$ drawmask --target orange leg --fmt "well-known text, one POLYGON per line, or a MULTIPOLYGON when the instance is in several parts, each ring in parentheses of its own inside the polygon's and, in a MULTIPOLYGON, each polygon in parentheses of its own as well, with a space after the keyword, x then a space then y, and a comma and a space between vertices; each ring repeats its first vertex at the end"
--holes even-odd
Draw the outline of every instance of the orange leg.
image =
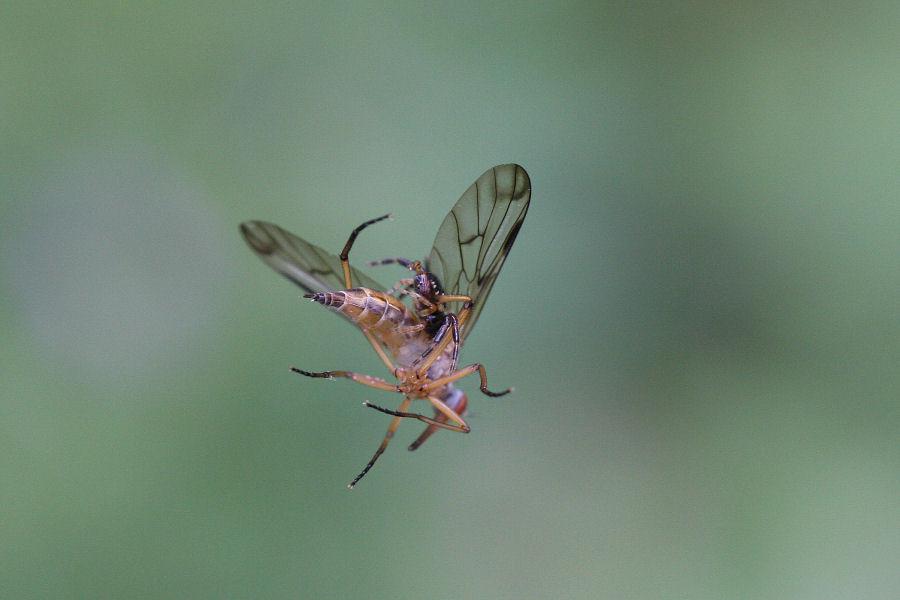
MULTIPOLYGON (((440 429, 438 426, 433 425, 429 425, 421 435, 413 442, 408 446, 407 450, 414 451, 436 432, 440 429)), ((442 413, 435 415, 435 420, 443 422, 447 419, 442 413)))
MULTIPOLYGON (((348 486, 351 490, 355 486, 362 477, 364 477, 384 451, 392 438, 398 426, 402 419, 399 415, 394 417, 380 445, 372 458, 367 464, 360 474, 356 476, 348 486)), ((406 396, 399 407, 400 411, 406 411, 412 399, 406 396)))
POLYGON ((398 385, 389 383, 379 378, 347 371, 310 372, 293 367, 290 367, 291 371, 308 377, 332 379, 336 377, 344 377, 365 385, 375 388, 387 391, 402 392, 402 389, 398 385))
MULTIPOLYGON (((415 302, 416 310, 417 315, 421 318, 430 315, 439 310, 439 306, 433 303, 420 293, 407 289, 400 289, 401 294, 409 296, 413 298, 415 302)), ((412 280, 401 280, 398 283, 405 281, 412 283, 412 280)))
POLYGON ((389 296, 397 293, 400 295, 409 294, 411 293, 405 288, 413 283, 413 279, 400 279, 386 292, 389 296))
MULTIPOLYGON (((339 256, 343 271, 346 289, 350 289, 353 287, 349 260, 349 253, 357 237, 361 231, 370 225, 391 218, 391 213, 383 216, 366 221, 354 229, 351 233, 342 251, 339 256)), ((362 328, 360 328, 365 336, 384 364, 393 372, 394 366, 382 346, 371 333, 362 328)))
POLYGON ((453 356, 452 366, 455 371, 461 337, 460 339, 460 329, 467 319, 471 309, 472 303, 468 301, 458 315, 451 313, 447 313, 448 320, 452 320, 451 325, 453 333, 451 337, 444 336, 441 340, 435 339, 433 344, 417 362, 417 372, 423 376, 435 361, 441 356, 450 342, 454 341, 455 345, 453 356))
POLYGON ((361 328, 362 332, 376 353, 390 372, 394 372, 396 368, 384 349, 384 347, 379 343, 371 332, 361 328))
POLYGON ((480 390, 486 395, 492 397, 499 397, 507 394, 513 391, 513 387, 501 392, 492 392, 487 389, 487 379, 485 369, 481 364, 476 363, 460 369, 453 373, 437 379, 429 381, 424 387, 425 391, 435 390, 443 386, 456 381, 468 375, 479 372, 481 381, 480 390))
POLYGON ((449 370, 454 372, 457 368, 458 356, 461 343, 458 321, 458 317, 452 313, 448 313, 444 324, 438 331, 428 349, 417 359, 411 365, 418 370, 420 374, 424 374, 431 365, 446 348, 447 344, 442 342, 449 330, 451 333, 453 348, 449 370), (423 360, 427 361, 424 365, 420 366, 423 360))
MULTIPOLYGON (((466 395, 459 390, 455 390, 441 399, 460 416, 464 415, 467 405, 467 400, 466 395)), ((441 428, 433 425, 429 425, 416 440, 409 445, 407 449, 410 451, 414 451, 436 432, 441 428)), ((447 421, 447 417, 444 413, 436 411, 434 419, 442 423, 447 421)))
POLYGON ((407 412, 399 410, 397 411, 383 408, 365 401, 364 405, 379 411, 396 417, 413 418, 437 427, 463 433, 470 433, 470 428, 463 418, 441 400, 435 396, 428 395, 427 398, 435 408, 448 418, 457 423, 457 425, 449 424, 442 420, 440 421, 420 414, 407 412))
POLYGON ((356 238, 361 231, 370 225, 392 217, 391 213, 377 218, 366 221, 354 229, 351 233, 342 251, 339 256, 344 274, 346 289, 350 289, 353 287, 352 282, 349 261, 348 259, 350 250, 354 243, 356 238))
POLYGON ((469 296, 461 295, 448 295, 440 295, 437 299, 439 304, 443 304, 451 302, 459 302, 466 303, 471 302, 471 298, 469 296))

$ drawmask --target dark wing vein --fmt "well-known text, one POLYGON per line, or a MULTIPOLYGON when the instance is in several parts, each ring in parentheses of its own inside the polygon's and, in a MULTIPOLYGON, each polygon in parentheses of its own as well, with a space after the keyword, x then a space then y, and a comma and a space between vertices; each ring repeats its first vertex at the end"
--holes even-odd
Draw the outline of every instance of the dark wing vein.
POLYGON ((526 215, 530 200, 530 179, 522 167, 513 163, 489 169, 465 192, 444 220, 437 233, 426 267, 439 278, 448 294, 466 295, 473 299, 474 305, 461 334, 464 339, 475 324, 526 215))
MULTIPOLYGON (((252 250, 269 266, 309 292, 334 291, 344 289, 345 283, 339 258, 289 232, 274 224, 260 221, 248 221, 239 225, 242 235, 252 250)), ((377 282, 351 267, 353 285, 379 290, 385 289, 377 282)))

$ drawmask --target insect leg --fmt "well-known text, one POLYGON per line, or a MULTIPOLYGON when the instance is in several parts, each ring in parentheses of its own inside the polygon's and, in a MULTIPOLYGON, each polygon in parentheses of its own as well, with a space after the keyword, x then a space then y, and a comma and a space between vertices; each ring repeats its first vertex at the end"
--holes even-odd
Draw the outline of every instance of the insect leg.
MULTIPOLYGON (((464 416, 468 402, 464 393, 460 390, 450 390, 449 394, 444 394, 441 398, 447 406, 453 409, 456 414, 464 416)), ((411 452, 423 444, 429 438, 437 432, 440 428, 435 425, 429 425, 416 440, 406 449, 411 452)), ((435 409, 434 414, 434 420, 443 423, 447 422, 447 415, 435 409)))
MULTIPOLYGON (((370 225, 391 218, 391 213, 383 216, 366 221, 354 229, 351 233, 342 251, 339 256, 344 275, 345 284, 347 289, 352 288, 352 281, 349 260, 349 253, 359 233, 370 225)), ((395 368, 382 346, 369 331, 361 328, 364 334, 378 355, 389 370, 393 371, 395 368)))
POLYGON ((401 390, 398 385, 391 384, 379 378, 347 371, 308 372, 291 366, 290 370, 295 373, 315 378, 323 378, 332 379, 336 377, 344 377, 368 386, 387 391, 401 392, 401 390))
POLYGON ((386 219, 391 218, 391 213, 377 218, 366 221, 354 229, 349 236, 348 240, 339 256, 343 270, 346 288, 349 289, 353 287, 351 278, 350 267, 348 259, 349 252, 357 236, 362 230, 370 225, 386 219))
POLYGON ((386 290, 387 295, 392 295, 396 293, 400 295, 409 294, 408 290, 404 289, 408 286, 412 285, 413 280, 408 278, 398 280, 390 289, 386 290))
POLYGON ((445 420, 439 420, 416 413, 405 412, 405 409, 396 411, 378 406, 365 401, 364 405, 379 411, 396 417, 413 418, 437 427, 459 432, 464 433, 469 433, 470 428, 463 418, 441 400, 435 396, 427 396, 427 398, 435 408, 448 418, 457 423, 457 425, 446 423, 445 420))
POLYGON ((461 343, 460 336, 458 319, 457 319, 456 315, 451 314, 450 319, 452 322, 451 329, 452 327, 453 348, 450 366, 450 371, 456 371, 458 364, 458 356, 461 343))
MULTIPOLYGON (((470 313, 473 303, 471 299, 467 296, 441 296, 441 298, 451 298, 446 301, 461 301, 466 302, 458 315, 451 313, 447 313, 447 320, 452 328, 454 346, 452 355, 450 371, 454 371, 457 369, 459 349, 461 344, 460 329, 467 319, 470 313)), ((439 349, 435 347, 441 339, 445 332, 443 326, 434 339, 435 343, 416 363, 425 358, 429 351, 434 353, 425 360, 423 373, 427 371, 436 359, 442 354, 448 344, 444 343, 439 349)))
POLYGON ((417 360, 412 363, 412 366, 418 368, 420 373, 426 373, 436 358, 442 354, 447 344, 440 344, 449 330, 452 334, 453 348, 449 371, 455 371, 457 367, 459 349, 461 344, 459 330, 458 317, 452 313, 447 313, 445 322, 435 335, 430 346, 417 360), (420 363, 427 358, 428 359, 422 367, 419 367, 420 363))
MULTIPOLYGON (((465 303, 459 314, 447 313, 448 320, 452 323, 453 335, 452 339, 455 345, 453 353, 452 366, 451 371, 456 370, 459 348, 461 342, 460 329, 467 319, 470 313, 473 303, 469 297, 465 296, 453 296, 449 298, 464 298, 465 303)), ((440 331, 435 337, 435 342, 418 361, 425 360, 418 368, 420 373, 426 373, 435 360, 444 352, 449 341, 443 343, 438 337, 442 335, 440 331)))
MULTIPOLYGON (((393 373, 396 372, 396 367, 393 363, 382 345, 371 332, 361 327, 360 329, 387 369, 393 373)), ((329 377, 327 375, 304 372, 292 367, 293 371, 315 377, 329 377)))
MULTIPOLYGON (((392 421, 380 445, 372 458, 367 464, 360 474, 359 473, 347 487, 351 489, 355 486, 362 477, 364 477, 387 447, 397 428, 403 417, 397 415, 392 421)), ((408 408, 411 401, 411 397, 405 397, 399 408, 404 411, 408 408)))
POLYGON ((463 296, 457 298, 463 298, 466 300, 460 300, 464 302, 463 306, 458 315, 459 322, 459 326, 462 327, 466 321, 475 303, 469 297, 463 296))
POLYGON ((400 327, 398 326, 396 329, 397 332, 403 334, 409 333, 413 333, 421 331, 425 328, 425 324, 420 323, 415 325, 400 327))
POLYGON ((433 390, 449 383, 453 383, 459 379, 475 372, 479 372, 481 381, 480 390, 486 395, 492 397, 497 397, 505 395, 513 391, 513 387, 501 392, 492 392, 487 389, 487 379, 485 370, 482 364, 476 363, 459 369, 453 373, 437 379, 429 381, 424 387, 425 391, 433 390))
MULTIPOLYGON (((465 394, 460 390, 453 390, 448 394, 444 395, 442 399, 446 405, 453 409, 458 415, 464 415, 467 405, 467 399, 465 394)), ((419 447, 440 428, 434 425, 429 425, 422 433, 407 449, 412 452, 419 447)), ((436 410, 434 419, 442 423, 447 421, 447 416, 443 413, 436 410)))
POLYGON ((408 259, 400 258, 387 258, 382 260, 370 261, 366 266, 377 266, 391 264, 399 264, 407 268, 414 263, 419 262, 408 259))
MULTIPOLYGON (((398 291, 403 295, 410 296, 417 303, 416 310, 417 314, 422 317, 432 314, 439 310, 439 306, 428 299, 424 296, 417 292, 406 289, 399 289, 398 291)), ((400 280, 398 284, 405 281, 412 281, 410 280, 400 280)))
MULTIPOLYGON (((388 258, 369 262, 366 266, 377 266, 391 264, 399 264, 411 270, 415 270, 417 265, 421 265, 420 261, 415 261, 408 259, 396 257, 398 258, 388 258)), ((407 293, 403 288, 412 285, 413 281, 412 277, 398 280, 387 292, 390 296, 396 292, 407 293)))
POLYGON ((456 302, 471 303, 472 301, 469 296, 459 295, 448 295, 444 294, 437 297, 438 303, 442 304, 452 302, 456 302))
POLYGON ((425 374, 434 362, 442 355, 448 344, 452 341, 454 345, 451 370, 455 370, 458 357, 459 348, 461 341, 459 330, 462 319, 453 313, 447 313, 447 320, 435 336, 432 344, 429 348, 416 362, 416 369, 418 373, 425 374), (446 330, 452 331, 452 336, 446 337, 446 330))
POLYGON ((360 328, 366 338, 384 364, 392 374, 397 369, 385 351, 383 347, 377 340, 371 332, 364 329, 360 328))

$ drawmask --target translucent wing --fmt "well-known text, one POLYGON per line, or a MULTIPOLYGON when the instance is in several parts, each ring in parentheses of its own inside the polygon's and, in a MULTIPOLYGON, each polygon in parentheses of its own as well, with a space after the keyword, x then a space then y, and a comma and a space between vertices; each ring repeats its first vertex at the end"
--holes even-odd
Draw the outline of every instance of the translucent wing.
MULTIPOLYGON (((346 288, 339 258, 287 231, 274 224, 260 221, 246 221, 239 226, 245 240, 254 252, 269 266, 309 292, 333 291, 346 288)), ((377 282, 351 267, 353 285, 379 290, 387 289, 377 282)))
POLYGON ((465 295, 473 299, 474 305, 461 334, 464 339, 476 322, 500 270, 525 218, 530 201, 530 180, 525 170, 517 164, 505 164, 488 170, 465 192, 441 224, 426 265, 426 270, 435 274, 443 284, 446 293, 465 295))

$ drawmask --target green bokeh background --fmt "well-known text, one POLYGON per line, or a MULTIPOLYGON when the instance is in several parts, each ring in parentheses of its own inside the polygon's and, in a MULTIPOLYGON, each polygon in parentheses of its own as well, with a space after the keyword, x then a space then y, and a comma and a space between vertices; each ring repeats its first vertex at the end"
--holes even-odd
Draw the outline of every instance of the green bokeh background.
MULTIPOLYGON (((893 3, 454 4, 440 7, 409 3, 22 3, 4 3, 0 23, 0 218, 0 598, 896 598, 900 587, 900 374, 900 58, 900 9, 893 3), (469 380, 471 435, 439 434, 415 454, 404 449, 422 427, 404 423, 388 453, 353 492, 344 487, 370 457, 390 419, 359 405, 367 399, 390 406, 391 396, 344 381, 313 381, 290 375, 288 365, 387 374, 358 332, 314 304, 248 252, 236 229, 242 219, 269 219, 336 253, 356 223, 390 211, 396 219, 367 231, 354 251, 359 259, 425 255, 440 221, 461 193, 489 166, 507 162, 524 164, 534 182, 531 212, 462 359, 486 364, 492 387, 516 386, 513 396, 489 399, 469 380)), ((389 284, 403 273, 383 267, 370 273, 389 284)))

